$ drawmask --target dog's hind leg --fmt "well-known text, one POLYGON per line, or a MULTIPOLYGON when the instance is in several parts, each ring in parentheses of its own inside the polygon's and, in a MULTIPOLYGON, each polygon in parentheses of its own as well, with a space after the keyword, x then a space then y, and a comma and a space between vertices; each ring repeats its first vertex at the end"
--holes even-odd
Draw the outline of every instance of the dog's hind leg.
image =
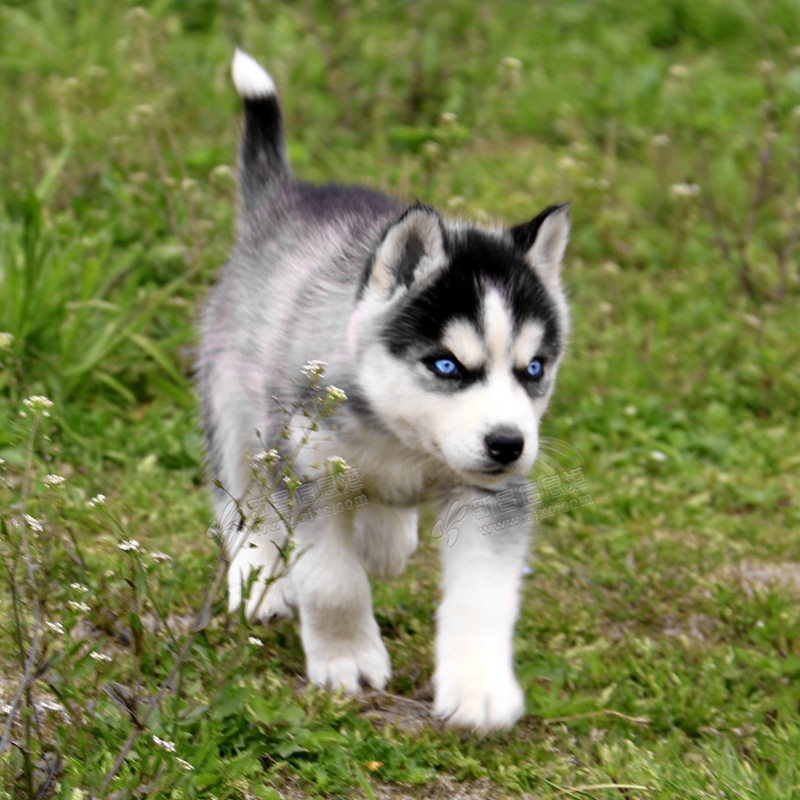
POLYGON ((369 582, 355 547, 352 515, 344 513, 318 520, 304 530, 298 545, 298 555, 291 569, 291 577, 300 611, 301 635, 306 656, 308 677, 314 683, 332 688, 343 687, 348 693, 356 693, 363 684, 382 690, 390 676, 390 661, 373 614, 369 582))
POLYGON ((229 561, 228 578, 228 613, 236 613, 244 600, 246 619, 267 624, 280 617, 291 616, 296 605, 286 564, 281 551, 288 539, 284 524, 262 494, 264 490, 254 477, 252 468, 243 459, 239 471, 228 470, 233 477, 228 481, 239 493, 239 499, 231 492, 215 487, 214 497, 218 521, 224 537, 226 554, 229 561))
POLYGON ((263 530, 249 531, 239 546, 229 547, 232 556, 228 574, 229 598, 229 613, 237 611, 247 593, 244 613, 247 620, 268 624, 281 617, 292 616, 296 601, 291 579, 291 564, 285 564, 279 550, 286 541, 286 534, 263 530), (254 580, 250 580, 253 572, 257 573, 254 580))
POLYGON ((379 578, 395 577, 401 574, 418 545, 418 514, 416 509, 395 508, 372 501, 357 510, 355 516, 356 525, 355 544, 358 553, 369 575, 379 578))

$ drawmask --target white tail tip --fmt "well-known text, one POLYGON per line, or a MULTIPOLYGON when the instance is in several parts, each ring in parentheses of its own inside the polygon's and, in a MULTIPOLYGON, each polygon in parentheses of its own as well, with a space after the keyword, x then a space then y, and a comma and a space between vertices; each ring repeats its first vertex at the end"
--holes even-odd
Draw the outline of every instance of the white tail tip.
POLYGON ((276 94, 276 87, 271 77, 259 63, 245 52, 237 48, 232 63, 232 73, 233 81, 240 96, 244 99, 264 98, 276 94))

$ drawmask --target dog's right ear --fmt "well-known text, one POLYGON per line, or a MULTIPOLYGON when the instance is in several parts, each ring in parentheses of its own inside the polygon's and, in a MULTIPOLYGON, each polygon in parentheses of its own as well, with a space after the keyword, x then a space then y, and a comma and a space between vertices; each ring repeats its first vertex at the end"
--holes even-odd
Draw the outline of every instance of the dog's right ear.
POLYGON ((436 212, 430 207, 417 203, 406 211, 386 232, 377 250, 366 284, 368 289, 381 299, 387 300, 402 286, 409 288, 414 284, 426 281, 446 263, 445 236, 442 221, 436 212))

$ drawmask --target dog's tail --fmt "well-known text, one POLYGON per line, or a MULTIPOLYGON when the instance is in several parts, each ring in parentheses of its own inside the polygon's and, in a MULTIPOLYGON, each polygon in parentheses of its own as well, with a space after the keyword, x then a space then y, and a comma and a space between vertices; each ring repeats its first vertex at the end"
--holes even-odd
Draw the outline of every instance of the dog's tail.
POLYGON ((232 75, 235 86, 244 103, 245 125, 240 147, 240 180, 245 210, 253 208, 259 197, 269 193, 274 184, 291 175, 287 157, 282 116, 275 85, 271 76, 250 56, 237 48, 232 65, 232 75))

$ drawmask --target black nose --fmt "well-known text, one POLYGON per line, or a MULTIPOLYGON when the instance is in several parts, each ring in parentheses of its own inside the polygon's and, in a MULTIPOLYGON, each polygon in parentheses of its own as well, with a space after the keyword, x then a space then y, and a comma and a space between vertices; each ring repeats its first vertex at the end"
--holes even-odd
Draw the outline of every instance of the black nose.
POLYGON ((514 462, 519 457, 523 450, 524 446, 524 439, 520 431, 515 428, 498 428, 485 437, 486 446, 490 455, 493 460, 501 464, 508 464, 514 462))

